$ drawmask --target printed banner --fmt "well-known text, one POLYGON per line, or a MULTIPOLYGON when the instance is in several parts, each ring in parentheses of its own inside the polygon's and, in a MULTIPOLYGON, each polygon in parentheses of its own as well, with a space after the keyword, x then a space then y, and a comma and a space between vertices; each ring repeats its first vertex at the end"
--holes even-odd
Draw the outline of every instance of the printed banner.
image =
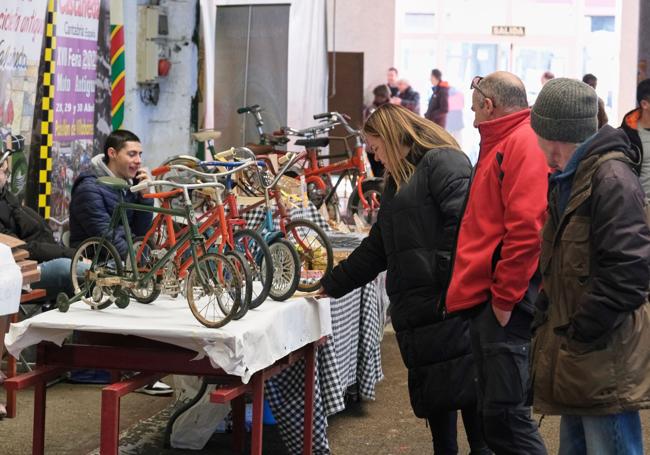
POLYGON ((38 70, 41 54, 47 7, 47 0, 1 0, 0 5, 0 135, 3 139, 9 134, 25 136, 25 145, 12 155, 11 190, 17 194, 23 190, 26 179, 28 158, 26 154, 29 149, 34 117, 34 106, 38 77, 38 70))
POLYGON ((59 0, 56 9, 56 61, 54 101, 54 125, 52 155, 53 167, 52 176, 51 216, 62 222, 68 215, 71 187, 77 175, 89 166, 93 153, 95 93, 97 62, 98 27, 100 11, 100 0, 59 0))

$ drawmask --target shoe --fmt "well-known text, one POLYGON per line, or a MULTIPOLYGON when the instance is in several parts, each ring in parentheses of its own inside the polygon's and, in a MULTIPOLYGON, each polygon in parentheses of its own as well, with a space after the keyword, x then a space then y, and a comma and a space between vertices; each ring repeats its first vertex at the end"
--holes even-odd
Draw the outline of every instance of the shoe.
POLYGON ((156 381, 155 383, 149 384, 147 386, 136 389, 136 392, 156 396, 160 396, 171 395, 175 391, 171 387, 164 383, 160 381, 156 381))

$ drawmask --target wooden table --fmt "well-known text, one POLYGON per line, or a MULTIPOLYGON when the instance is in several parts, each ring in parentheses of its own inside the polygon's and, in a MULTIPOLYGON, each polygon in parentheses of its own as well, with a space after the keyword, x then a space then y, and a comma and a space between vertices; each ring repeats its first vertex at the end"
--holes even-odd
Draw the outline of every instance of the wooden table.
MULTIPOLYGON (((13 418, 16 414, 16 391, 10 391, 7 387, 6 392, 6 409, 8 418, 13 418)), ((46 294, 46 291, 42 289, 35 289, 27 293, 22 293, 20 302, 21 304, 26 303, 43 298, 46 294)), ((17 372, 17 361, 13 356, 9 355, 7 357, 7 373, 6 375, 8 379, 16 376, 17 372)), ((10 316, 10 323, 14 323, 18 322, 18 312, 10 316)), ((0 336, 4 336, 4 334, 0 334, 0 336)))

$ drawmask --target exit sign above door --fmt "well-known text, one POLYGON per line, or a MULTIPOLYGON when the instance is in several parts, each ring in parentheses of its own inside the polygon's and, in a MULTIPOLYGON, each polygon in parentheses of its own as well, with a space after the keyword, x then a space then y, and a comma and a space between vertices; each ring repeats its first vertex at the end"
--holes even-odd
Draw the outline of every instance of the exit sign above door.
POLYGON ((496 25, 492 27, 492 35, 511 36, 525 36, 525 26, 520 26, 502 25, 500 26, 496 25))

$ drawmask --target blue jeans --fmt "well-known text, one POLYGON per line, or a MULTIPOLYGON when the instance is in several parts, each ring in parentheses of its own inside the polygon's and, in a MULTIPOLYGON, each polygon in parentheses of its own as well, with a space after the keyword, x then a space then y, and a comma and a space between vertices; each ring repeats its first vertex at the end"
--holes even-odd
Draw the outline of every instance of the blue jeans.
MULTIPOLYGON (((41 273, 41 278, 39 282, 33 284, 32 287, 46 290, 48 298, 55 298, 59 292, 65 292, 70 296, 74 295, 70 276, 71 268, 71 259, 67 258, 58 258, 52 260, 43 262, 39 265, 41 273)), ((90 266, 84 263, 78 263, 78 273, 83 274, 90 266)))
POLYGON ((565 415, 561 416, 560 433, 560 443, 558 455, 643 455, 643 442, 640 417, 638 411, 624 413, 601 416, 581 416, 565 415))

